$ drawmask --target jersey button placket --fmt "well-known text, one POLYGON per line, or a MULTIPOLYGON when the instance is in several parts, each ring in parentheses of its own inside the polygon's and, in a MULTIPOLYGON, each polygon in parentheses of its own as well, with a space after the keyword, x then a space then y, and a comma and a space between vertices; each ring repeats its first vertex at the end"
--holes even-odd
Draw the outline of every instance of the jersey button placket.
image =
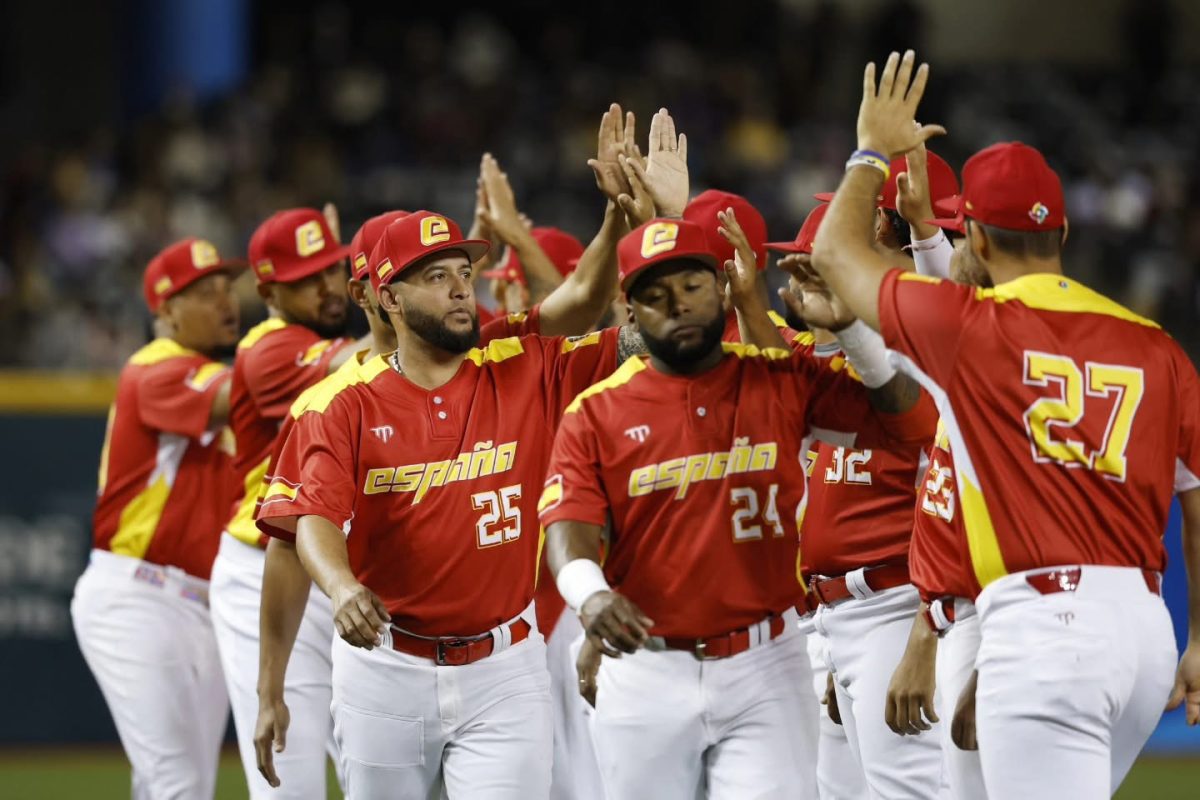
POLYGON ((457 438, 459 431, 450 406, 443 395, 439 394, 429 396, 428 403, 429 417, 434 438, 457 438))

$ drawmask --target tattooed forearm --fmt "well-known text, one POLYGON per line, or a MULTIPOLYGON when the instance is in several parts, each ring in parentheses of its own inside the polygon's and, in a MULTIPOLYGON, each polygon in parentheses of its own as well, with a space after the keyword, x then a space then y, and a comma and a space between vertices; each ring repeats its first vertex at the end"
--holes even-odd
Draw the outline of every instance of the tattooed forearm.
POLYGON ((640 333, 626 324, 619 329, 617 359, 618 365, 623 363, 631 356, 645 355, 648 351, 640 333))

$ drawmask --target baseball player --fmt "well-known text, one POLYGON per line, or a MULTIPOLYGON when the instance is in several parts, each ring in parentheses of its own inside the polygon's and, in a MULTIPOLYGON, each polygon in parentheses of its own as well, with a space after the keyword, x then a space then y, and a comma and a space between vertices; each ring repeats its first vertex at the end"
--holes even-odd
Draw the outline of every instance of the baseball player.
POLYGON ((372 257, 372 283, 397 332, 399 347, 390 357, 368 360, 347 383, 311 400, 283 446, 274 479, 265 494, 259 523, 278 536, 294 533, 299 556, 318 585, 332 597, 340 636, 333 648, 333 714, 349 792, 356 797, 428 796, 444 786, 450 797, 548 797, 552 740, 549 685, 543 646, 531 605, 538 541, 523 521, 532 520, 550 448, 547 435, 571 396, 611 370, 638 340, 615 328, 574 340, 534 337, 502 339, 477 349, 470 265, 487 243, 463 239, 457 225, 445 216, 423 210, 388 226, 372 257))
POLYGON ((501 307, 504 312, 513 313, 527 310, 534 304, 528 275, 520 253, 524 249, 526 260, 544 259, 551 264, 557 275, 564 279, 574 270, 585 248, 579 240, 562 230, 554 227, 534 227, 527 232, 527 236, 517 240, 517 245, 509 245, 504 256, 497 268, 484 272, 481 277, 495 281, 497 295, 501 298, 501 307))
POLYGON ((356 343, 342 336, 347 319, 345 262, 348 252, 327 217, 317 210, 301 208, 278 212, 257 228, 249 244, 249 259, 270 314, 267 320, 251 329, 239 342, 233 370, 230 421, 237 447, 233 470, 236 494, 213 569, 213 619, 234 718, 241 758, 251 797, 324 797, 326 752, 334 753, 329 707, 329 659, 331 607, 320 591, 310 591, 301 629, 302 643, 288 669, 289 707, 298 731, 276 765, 284 780, 284 788, 274 795, 258 774, 253 738, 259 703, 256 693, 259 660, 260 606, 265 540, 254 526, 253 514, 279 426, 295 398, 350 358, 356 343))
POLYGON ((226 479, 233 448, 225 423, 229 413, 230 370, 213 357, 237 341, 238 309, 230 284, 237 264, 222 259, 212 243, 191 237, 169 246, 150 261, 143 278, 144 297, 162 334, 132 355, 121 373, 100 459, 98 495, 94 516, 94 550, 76 588, 70 609, 79 646, 105 697, 132 769, 133 798, 211 798, 215 787, 217 759, 229 712, 208 605, 209 577, 225 509, 231 498, 226 479))
MULTIPOLYGON (((850 797, 864 777, 871 797, 935 797, 942 780, 940 743, 936 736, 896 737, 888 728, 893 714, 885 708, 889 680, 903 651, 920 598, 909 582, 907 561, 917 483, 923 472, 921 445, 898 449, 849 449, 816 442, 801 535, 801 566, 811 597, 818 602, 812 625, 825 644, 820 672, 833 671, 833 695, 827 694, 827 703, 841 725, 860 777, 844 767, 843 737, 826 723, 817 772, 826 797, 850 797)), ((818 351, 831 358, 839 355, 835 337, 827 331, 841 311, 832 299, 820 304, 793 276, 795 291, 782 293, 794 312, 814 328, 818 351)), ((803 279, 813 240, 827 206, 820 206, 809 215, 794 243, 771 243, 770 248, 788 253, 780 266, 803 279)), ((722 212, 728 235, 745 249, 745 240, 733 215, 722 212)), ((759 314, 761 328, 778 340, 773 326, 759 314)))
MULTIPOLYGON (((972 569, 982 589, 976 601, 980 622, 975 721, 987 794, 999 798, 1110 797, 1158 721, 1164 703, 1187 703, 1189 722, 1200 720, 1200 638, 1194 635, 1177 668, 1171 621, 1159 593, 1165 552, 1161 540, 1172 489, 1180 496, 1190 575, 1200 574, 1200 380, 1183 351, 1154 324, 1061 274, 1061 250, 1066 224, 1061 183, 1039 152, 1021 143, 998 143, 966 162, 959 214, 950 223, 966 233, 954 259, 987 274, 995 288, 983 289, 897 272, 869 246, 871 199, 885 178, 887 156, 903 153, 942 129, 912 121, 929 73, 910 52, 890 55, 877 84, 874 64, 867 66, 858 123, 859 142, 814 248, 815 267, 858 316, 881 331, 899 362, 935 395, 948 433, 972 569)), ((1189 609, 1200 620, 1200 600, 1189 609)))
POLYGON ((618 249, 622 285, 651 359, 633 359, 571 403, 558 435, 541 506, 549 561, 567 605, 579 612, 590 638, 608 657, 599 672, 593 732, 606 795, 633 798, 653 784, 655 797, 691 798, 704 789, 709 797, 815 797, 815 707, 803 637, 797 629, 795 604, 804 596, 796 577, 797 539, 787 533, 805 492, 799 446, 809 429, 848 444, 888 442, 886 430, 904 442, 932 435, 932 411, 893 370, 875 371, 870 356, 850 345, 863 359, 870 393, 845 371, 845 362, 822 364, 804 353, 766 352, 720 343, 726 321, 716 275, 718 261, 700 227, 685 220, 655 219, 626 236, 618 249), (603 570, 599 564, 605 523, 612 522, 603 570), (879 414, 871 404, 890 404, 896 414, 879 414))

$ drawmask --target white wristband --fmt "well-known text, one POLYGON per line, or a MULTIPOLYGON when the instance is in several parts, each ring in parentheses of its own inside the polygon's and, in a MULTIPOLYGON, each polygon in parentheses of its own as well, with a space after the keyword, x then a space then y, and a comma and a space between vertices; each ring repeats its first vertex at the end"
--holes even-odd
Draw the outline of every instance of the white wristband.
POLYGON ((570 561, 560 569, 556 577, 557 588, 568 606, 577 613, 585 601, 598 591, 612 591, 604 576, 603 570, 596 562, 586 558, 580 558, 570 561))
POLYGON ((895 375, 897 370, 889 361, 887 349, 881 336, 859 319, 836 334, 837 339, 848 359, 861 377, 864 385, 871 389, 878 388, 889 382, 895 375))

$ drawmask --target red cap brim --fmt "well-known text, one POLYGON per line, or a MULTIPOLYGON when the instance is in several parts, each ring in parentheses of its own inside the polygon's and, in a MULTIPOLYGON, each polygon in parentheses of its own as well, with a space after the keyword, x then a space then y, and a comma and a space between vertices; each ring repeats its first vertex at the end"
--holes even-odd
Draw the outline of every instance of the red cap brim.
POLYGON ((765 243, 766 250, 793 254, 809 252, 800 247, 792 240, 787 242, 769 242, 765 243))
MULTIPOLYGON (((484 240, 461 240, 447 242, 436 246, 425 248, 418 257, 391 273, 387 279, 380 281, 378 285, 384 285, 394 282, 398 277, 417 263, 435 254, 452 250, 460 250, 465 253, 469 261, 473 264, 489 252, 490 248, 490 243, 484 240)), ((376 274, 373 268, 372 275, 376 274)))
POLYGON ((831 202, 835 195, 835 192, 821 192, 813 195, 814 199, 815 199, 821 202, 831 202))
POLYGON ((965 234, 965 219, 961 216, 951 218, 942 218, 925 220, 924 223, 936 226, 944 229, 953 231, 961 234, 965 234))
MULTIPOLYGON (((266 282, 290 283, 302 280, 321 271, 350 256, 350 245, 344 245, 321 253, 308 260, 302 265, 287 271, 278 271, 266 282)), ((264 282, 260 276, 259 283, 264 282)))
POLYGON ((493 269, 485 271, 480 274, 481 278, 492 280, 509 280, 507 274, 507 269, 493 269))

